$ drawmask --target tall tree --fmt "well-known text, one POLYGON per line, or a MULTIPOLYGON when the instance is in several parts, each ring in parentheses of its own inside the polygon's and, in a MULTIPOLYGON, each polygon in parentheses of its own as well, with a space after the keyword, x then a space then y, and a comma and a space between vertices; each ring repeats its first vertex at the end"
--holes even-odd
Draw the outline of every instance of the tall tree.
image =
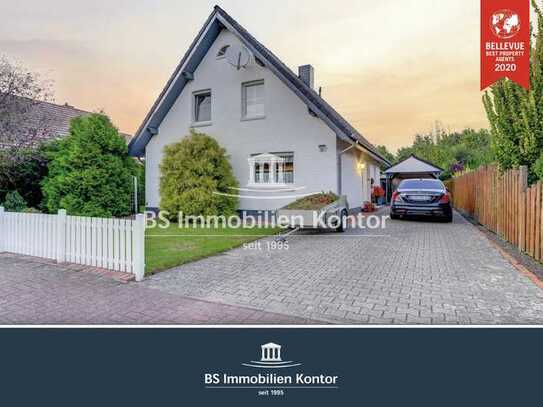
POLYGON ((91 115, 72 119, 69 136, 57 142, 56 148, 52 151, 48 174, 43 183, 43 190, 45 198, 45 205, 50 212, 55 212, 59 209, 66 209, 68 214, 75 215, 107 217, 129 215, 132 209, 133 179, 138 173, 137 163, 128 154, 127 145, 107 116, 100 114, 91 115))
POLYGON ((38 206, 42 200, 39 184, 46 172, 47 161, 40 143, 43 135, 48 133, 50 126, 49 119, 36 108, 39 103, 50 100, 52 96, 50 83, 22 65, 12 61, 5 56, 0 55, 0 202, 4 199, 8 192, 17 190, 31 206, 38 206))
MULTIPOLYGON (((491 86, 490 92, 485 92, 483 99, 484 106, 489 120, 493 137, 493 147, 496 157, 501 169, 505 170, 522 165, 529 166, 529 177, 532 182, 538 175, 538 166, 543 167, 543 31, 543 17, 541 9, 534 0, 531 1, 537 17, 537 31, 532 40, 530 63, 530 92, 508 79, 501 80, 491 86)), ((543 173, 538 176, 543 178, 543 173)))
POLYGON ((494 156, 491 147, 491 135, 487 130, 483 129, 477 131, 472 129, 467 128, 459 132, 448 132, 442 129, 437 132, 434 129, 430 134, 417 134, 414 141, 411 146, 403 147, 398 150, 396 157, 397 161, 404 160, 412 154, 420 158, 428 161, 444 169, 442 176, 443 180, 449 178, 456 172, 470 169, 474 169, 482 165, 488 164, 494 161, 494 156))
MULTIPOLYGON (((394 154, 393 154, 388 150, 386 146, 382 145, 377 145, 376 148, 379 153, 390 162, 394 164, 395 160, 394 154)), ((382 166, 382 170, 383 169, 387 166, 382 166)))

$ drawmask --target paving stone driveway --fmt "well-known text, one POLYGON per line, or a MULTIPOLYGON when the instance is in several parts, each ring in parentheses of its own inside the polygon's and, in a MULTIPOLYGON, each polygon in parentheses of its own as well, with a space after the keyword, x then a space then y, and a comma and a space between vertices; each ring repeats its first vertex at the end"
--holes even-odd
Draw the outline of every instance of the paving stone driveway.
POLYGON ((350 230, 346 235, 310 233, 289 238, 289 251, 267 251, 264 244, 261 250, 235 249, 225 254, 209 258, 160 273, 146 280, 142 285, 163 292, 220 303, 235 305, 333 323, 416 324, 526 324, 543 323, 543 291, 522 275, 493 247, 484 235, 456 213, 453 224, 430 222, 389 220, 387 229, 376 231, 350 230))
POLYGON ((0 324, 302 324, 310 322, 304 319, 269 313, 247 308, 217 304, 186 298, 147 288, 137 283, 125 284, 88 272, 78 272, 62 266, 41 261, 32 258, 7 254, 0 254, 0 324))

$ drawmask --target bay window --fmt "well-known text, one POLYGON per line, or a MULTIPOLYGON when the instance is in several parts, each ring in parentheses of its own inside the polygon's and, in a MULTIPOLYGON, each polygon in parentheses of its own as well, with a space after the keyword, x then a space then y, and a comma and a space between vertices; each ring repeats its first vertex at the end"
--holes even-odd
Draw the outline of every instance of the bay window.
POLYGON ((253 154, 249 159, 249 184, 262 185, 275 185, 294 184, 294 154, 291 152, 282 152, 280 153, 253 154))

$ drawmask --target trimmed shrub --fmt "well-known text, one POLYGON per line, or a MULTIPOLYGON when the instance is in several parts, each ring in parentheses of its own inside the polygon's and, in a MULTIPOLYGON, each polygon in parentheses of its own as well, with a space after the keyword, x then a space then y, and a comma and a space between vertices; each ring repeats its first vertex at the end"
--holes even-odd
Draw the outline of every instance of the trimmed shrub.
POLYGON ((23 197, 16 191, 12 191, 7 193, 3 206, 6 211, 15 212, 20 212, 26 209, 27 204, 23 197))
POLYGON ((543 180, 543 154, 541 154, 537 160, 536 160, 532 166, 532 170, 535 175, 539 180, 543 180))
POLYGON ((8 192, 16 190, 20 193, 29 206, 38 207, 42 204, 43 198, 41 187, 41 183, 47 174, 47 151, 52 147, 48 144, 43 144, 34 148, 19 149, 15 152, 9 149, 0 150, 0 203, 4 200, 8 192))
POLYGON ((190 135, 179 142, 165 147, 163 160, 160 166, 161 176, 160 181, 161 209, 170 212, 171 217, 175 219, 179 211, 188 216, 196 216, 229 215, 234 214, 238 204, 238 198, 219 195, 215 192, 237 195, 237 191, 232 189, 239 186, 234 175, 224 148, 220 147, 216 140, 208 135, 191 131, 190 135))
POLYGON ((127 145, 107 116, 100 114, 93 114, 88 116, 75 118, 71 123, 69 136, 59 142, 57 148, 51 154, 48 174, 43 183, 43 190, 45 198, 45 205, 49 212, 55 213, 60 209, 65 209, 69 215, 108 217, 117 217, 129 215, 132 211, 133 187, 133 176, 137 175, 137 163, 128 154, 127 145))

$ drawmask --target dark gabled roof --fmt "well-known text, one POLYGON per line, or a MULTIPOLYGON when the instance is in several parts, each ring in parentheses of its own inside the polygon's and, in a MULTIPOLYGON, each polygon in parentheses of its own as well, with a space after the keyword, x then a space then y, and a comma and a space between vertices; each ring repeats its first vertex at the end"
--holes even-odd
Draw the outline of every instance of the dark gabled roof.
POLYGON ((413 154, 392 166, 384 172, 388 174, 405 173, 440 173, 444 171, 443 169, 435 165, 428 161, 422 159, 418 157, 413 154))
POLYGON ((0 145, 6 147, 14 143, 21 144, 27 143, 26 138, 29 144, 35 144, 53 138, 65 136, 69 133, 70 121, 74 118, 84 115, 90 114, 90 112, 81 110, 67 104, 59 105, 48 102, 29 99, 15 96, 11 96, 14 100, 9 104, 20 114, 21 122, 15 129, 11 129, 10 134, 6 135, 9 139, 4 140, 0 140, 0 145))
POLYGON ((311 110, 334 130, 339 137, 358 144, 376 158, 389 166, 389 161, 384 158, 372 144, 368 141, 319 95, 304 82, 277 57, 256 39, 220 7, 215 6, 213 11, 184 56, 172 75, 140 127, 129 144, 129 150, 131 155, 139 156, 143 155, 145 147, 177 98, 207 52, 223 28, 227 28, 239 37, 245 46, 249 49, 293 91, 306 103, 311 110))
MULTIPOLYGON (((12 104, 20 116, 20 120, 23 124, 17 124, 16 129, 11 129, 10 134, 5 137, 0 136, 0 148, 10 147, 15 144, 20 145, 34 145, 52 139, 63 137, 69 134, 70 124, 71 120, 78 117, 92 114, 92 112, 79 109, 67 104, 60 105, 49 102, 31 99, 15 96, 11 96, 14 100, 12 104)), ((127 143, 131 140, 132 136, 124 133, 118 132, 127 143)))
POLYGON ((70 121, 74 118, 90 114, 89 112, 76 108, 67 104, 59 105, 47 102, 37 102, 32 109, 32 114, 30 117, 30 124, 36 124, 43 116, 47 121, 47 132, 52 136, 64 136, 69 133, 70 121))

